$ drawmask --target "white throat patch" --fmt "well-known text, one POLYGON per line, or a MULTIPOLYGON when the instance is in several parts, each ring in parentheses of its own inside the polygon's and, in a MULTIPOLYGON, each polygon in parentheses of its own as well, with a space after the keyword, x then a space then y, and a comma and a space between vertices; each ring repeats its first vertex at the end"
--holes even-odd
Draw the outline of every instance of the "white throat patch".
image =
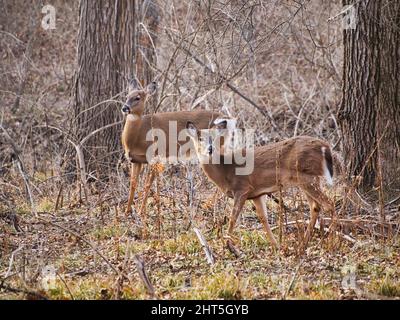
POLYGON ((130 121, 135 121, 141 118, 137 115, 135 114, 128 114, 127 116, 127 120, 130 121))

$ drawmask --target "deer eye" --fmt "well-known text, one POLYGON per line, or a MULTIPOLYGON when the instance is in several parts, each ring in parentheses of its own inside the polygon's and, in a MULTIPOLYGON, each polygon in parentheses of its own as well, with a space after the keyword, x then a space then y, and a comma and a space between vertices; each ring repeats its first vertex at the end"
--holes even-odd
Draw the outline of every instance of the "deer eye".
POLYGON ((128 104, 130 104, 130 105, 135 102, 139 101, 141 98, 139 95, 138 96, 129 98, 128 100, 128 104))

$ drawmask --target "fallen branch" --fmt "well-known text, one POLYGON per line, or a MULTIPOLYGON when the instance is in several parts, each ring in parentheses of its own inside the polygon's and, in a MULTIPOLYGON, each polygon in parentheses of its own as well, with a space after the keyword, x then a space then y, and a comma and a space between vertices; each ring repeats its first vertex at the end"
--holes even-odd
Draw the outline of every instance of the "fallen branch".
POLYGON ((45 296, 39 293, 28 289, 24 289, 14 288, 7 285, 3 284, 3 282, 0 282, 0 289, 14 293, 22 293, 26 295, 30 298, 35 298, 38 300, 47 300, 49 299, 45 296))
MULTIPOLYGON (((338 231, 335 231, 335 234, 350 242, 355 243, 357 242, 357 240, 353 238, 338 231)), ((285 226, 294 225, 296 225, 300 223, 307 224, 309 223, 309 220, 296 220, 294 221, 290 221, 286 223, 284 223, 285 226)), ((321 227, 319 221, 317 221, 314 227, 315 228, 319 230, 321 230, 321 227)), ((274 230, 279 228, 279 226, 275 226, 271 228, 271 231, 275 231, 274 230)), ((323 231, 328 232, 330 232, 329 228, 324 228, 323 231)), ((339 220, 335 222, 337 223, 339 220)))
POLYGON ((17 253, 21 250, 23 249, 23 245, 21 245, 21 246, 17 248, 17 249, 12 252, 9 262, 9 265, 6 273, 4 277, 4 279, 8 278, 11 272, 14 261, 14 258, 16 254, 17 253))
POLYGON ((145 265, 143 260, 139 255, 135 255, 134 259, 136 263, 136 265, 140 279, 141 279, 148 293, 151 297, 156 297, 155 292, 155 290, 149 278, 145 269, 145 265))
MULTIPOLYGON (((341 237, 346 240, 354 244, 355 242, 356 244, 357 240, 349 236, 338 231, 335 231, 335 234, 340 237, 341 237)), ((321 226, 319 222, 320 221, 317 221, 314 227, 315 228, 319 230, 321 230, 321 226)), ((331 231, 330 228, 323 228, 323 231, 329 233, 331 231)), ((333 225, 332 223, 331 226, 333 225)))
POLYGON ((213 265, 215 263, 215 259, 212 251, 204 237, 201 232, 198 228, 194 227, 193 229, 200 242, 203 247, 204 251, 206 255, 207 261, 210 265, 213 265))
POLYGON ((289 294, 291 290, 293 290, 295 282, 297 276, 301 266, 304 260, 301 260, 298 264, 293 275, 291 280, 286 290, 282 297, 282 300, 285 300, 288 295, 289 294))

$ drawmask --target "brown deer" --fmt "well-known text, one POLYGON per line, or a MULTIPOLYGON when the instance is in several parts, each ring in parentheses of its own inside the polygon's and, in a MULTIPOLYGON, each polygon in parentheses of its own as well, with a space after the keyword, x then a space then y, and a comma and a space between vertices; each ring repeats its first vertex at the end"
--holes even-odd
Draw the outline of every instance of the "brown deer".
POLYGON ((226 130, 226 122, 220 121, 215 127, 218 131, 217 137, 209 130, 201 130, 192 122, 187 123, 188 133, 194 142, 196 152, 203 170, 208 177, 212 181, 228 196, 234 199, 234 206, 231 214, 228 231, 228 244, 234 242, 233 232, 236 222, 246 200, 253 200, 257 214, 262 223, 270 242, 274 248, 278 248, 278 244, 274 237, 269 225, 265 201, 267 195, 291 187, 299 187, 304 193, 310 206, 311 216, 306 232, 303 245, 305 249, 310 239, 321 208, 330 213, 335 213, 333 204, 320 188, 320 177, 325 177, 328 183, 332 185, 333 169, 331 150, 327 142, 308 136, 300 136, 248 150, 242 149, 230 151, 224 150, 224 144, 219 149, 215 142, 226 130), (253 162, 253 169, 251 173, 241 175, 237 174, 237 169, 244 166, 236 161, 238 153, 243 157, 244 153, 253 162), (228 152, 231 160, 226 162, 228 152))
MULTIPOLYGON (((145 153, 152 144, 153 140, 147 141, 146 136, 151 129, 161 129, 169 138, 170 128, 169 123, 176 122, 176 130, 178 133, 185 129, 187 121, 195 123, 197 127, 202 129, 209 128, 214 121, 222 116, 219 113, 205 110, 158 113, 150 115, 143 115, 147 98, 156 91, 156 84, 154 81, 144 89, 140 89, 136 81, 130 81, 128 89, 128 93, 126 101, 122 108, 122 112, 126 115, 126 119, 122 133, 122 142, 124 149, 126 158, 132 163, 131 172, 129 196, 126 213, 130 213, 138 180, 142 165, 149 163, 145 153)), ((145 184, 144 194, 139 213, 142 214, 145 209, 148 192, 157 173, 152 169, 145 184)), ((169 150, 169 141, 167 141, 166 150, 166 156, 169 157, 172 150, 169 150)), ((179 153, 180 144, 177 140, 175 143, 176 149, 179 153)))

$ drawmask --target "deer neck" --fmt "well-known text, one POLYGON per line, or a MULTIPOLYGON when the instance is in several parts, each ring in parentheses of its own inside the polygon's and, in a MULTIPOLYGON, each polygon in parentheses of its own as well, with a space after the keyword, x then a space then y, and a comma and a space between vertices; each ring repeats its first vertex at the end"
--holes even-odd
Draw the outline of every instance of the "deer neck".
POLYGON ((234 169, 234 165, 230 164, 225 164, 224 161, 224 155, 220 154, 218 156, 213 158, 209 157, 208 159, 208 163, 201 162, 201 166, 205 174, 220 187, 224 187, 223 186, 222 184, 231 173, 232 169, 234 169), (219 160, 219 164, 212 161, 219 160))
POLYGON ((142 117, 136 114, 129 114, 126 118, 122 134, 122 142, 124 146, 125 152, 129 151, 129 150, 133 149, 142 126, 142 117))

